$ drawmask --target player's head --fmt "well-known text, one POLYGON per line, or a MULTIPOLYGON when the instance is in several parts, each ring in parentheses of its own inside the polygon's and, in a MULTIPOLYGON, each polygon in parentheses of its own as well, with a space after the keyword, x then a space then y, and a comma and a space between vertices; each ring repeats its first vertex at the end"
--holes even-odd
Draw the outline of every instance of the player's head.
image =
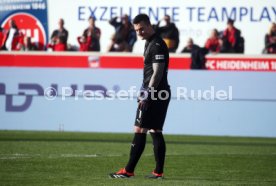
POLYGON ((138 36, 142 38, 140 39, 148 39, 154 34, 154 30, 150 22, 149 17, 145 14, 140 14, 136 16, 133 21, 134 28, 138 36))

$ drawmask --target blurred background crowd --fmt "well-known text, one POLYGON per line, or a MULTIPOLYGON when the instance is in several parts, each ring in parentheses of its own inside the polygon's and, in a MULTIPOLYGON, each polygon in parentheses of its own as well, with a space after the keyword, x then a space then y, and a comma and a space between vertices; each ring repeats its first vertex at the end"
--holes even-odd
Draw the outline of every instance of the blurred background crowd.
MULTIPOLYGON (((101 28, 97 27, 95 17, 88 17, 88 26, 76 39, 78 42, 79 46, 72 46, 67 41, 70 30, 68 31, 65 27, 65 21, 60 17, 58 24, 58 28, 52 31, 49 42, 42 50, 61 51, 100 51, 102 47, 106 49, 107 52, 132 52, 134 46, 137 38, 134 28, 128 15, 124 15, 121 17, 115 17, 108 21, 114 28, 114 32, 111 37, 109 46, 100 46, 101 32, 101 28)), ((201 51, 204 55, 208 53, 244 53, 245 41, 241 30, 235 27, 235 20, 229 19, 226 24, 226 28, 223 30, 217 30, 215 27, 212 31, 208 39, 207 37, 204 46, 199 46, 193 42, 193 38, 189 38, 186 42, 186 46, 179 46, 180 41, 179 38, 179 31, 175 23, 172 22, 169 15, 165 15, 163 19, 157 22, 157 24, 153 25, 156 32, 163 38, 171 53, 175 53, 178 48, 183 48, 180 53, 190 53, 194 50, 201 51)), ((9 29, 4 29, 0 28, 0 44, 1 50, 16 51, 38 51, 36 44, 32 43, 30 37, 24 35, 20 30, 14 20, 10 20, 9 25, 9 29)), ((274 22, 268 25, 268 32, 263 36, 256 36, 259 37, 264 37, 263 49, 262 53, 267 54, 276 54, 276 23, 274 22)))

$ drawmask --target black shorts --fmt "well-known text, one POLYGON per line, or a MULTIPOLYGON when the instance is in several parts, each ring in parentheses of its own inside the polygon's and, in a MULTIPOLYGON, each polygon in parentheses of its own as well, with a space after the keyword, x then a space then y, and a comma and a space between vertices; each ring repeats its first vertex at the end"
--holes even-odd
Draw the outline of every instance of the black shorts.
POLYGON ((169 94, 169 95, 168 99, 164 100, 159 100, 161 99, 155 100, 153 100, 149 101, 149 106, 147 110, 145 111, 141 111, 139 108, 139 104, 138 106, 136 114, 135 122, 135 126, 142 128, 153 129, 157 130, 158 129, 162 131, 165 120, 169 103, 170 102, 171 94, 170 90, 167 90, 169 94))

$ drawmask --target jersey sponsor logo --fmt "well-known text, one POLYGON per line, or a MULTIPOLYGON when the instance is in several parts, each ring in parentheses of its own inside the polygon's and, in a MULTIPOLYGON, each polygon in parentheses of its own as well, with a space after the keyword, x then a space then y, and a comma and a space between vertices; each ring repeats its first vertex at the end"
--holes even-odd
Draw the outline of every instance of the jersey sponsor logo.
POLYGON ((163 60, 165 58, 164 55, 155 55, 155 59, 158 60, 163 60))

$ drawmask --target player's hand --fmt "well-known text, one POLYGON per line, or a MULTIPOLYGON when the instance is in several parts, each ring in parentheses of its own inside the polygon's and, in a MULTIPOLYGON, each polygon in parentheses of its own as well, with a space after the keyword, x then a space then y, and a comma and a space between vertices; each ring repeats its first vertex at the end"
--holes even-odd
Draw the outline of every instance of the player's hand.
POLYGON ((148 88, 144 88, 143 85, 140 89, 140 95, 138 96, 139 108, 140 110, 145 111, 148 109, 150 102, 151 98, 150 100, 151 96, 150 91, 152 89, 148 88))

